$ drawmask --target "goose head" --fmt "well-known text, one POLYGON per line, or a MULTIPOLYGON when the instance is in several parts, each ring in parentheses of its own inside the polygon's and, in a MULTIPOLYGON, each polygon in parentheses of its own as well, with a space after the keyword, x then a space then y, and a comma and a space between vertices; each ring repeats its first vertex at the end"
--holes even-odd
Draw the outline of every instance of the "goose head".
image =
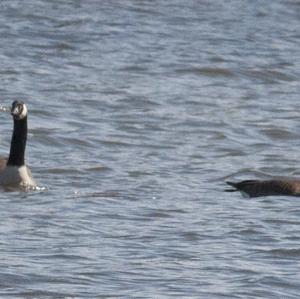
POLYGON ((27 115, 28 110, 24 102, 20 101, 15 101, 12 103, 11 112, 12 117, 13 115, 14 120, 20 120, 24 119, 27 115))

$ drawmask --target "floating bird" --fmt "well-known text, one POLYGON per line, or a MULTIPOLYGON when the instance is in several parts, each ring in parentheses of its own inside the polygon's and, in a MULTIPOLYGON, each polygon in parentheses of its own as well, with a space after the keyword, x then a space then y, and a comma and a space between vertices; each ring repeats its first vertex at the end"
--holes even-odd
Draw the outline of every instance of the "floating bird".
POLYGON ((13 132, 11 142, 10 151, 8 159, 2 158, 0 160, 0 186, 12 187, 31 188, 36 187, 36 183, 33 179, 30 169, 25 165, 25 152, 27 137, 27 118, 28 110, 25 104, 21 101, 13 101, 11 109, 11 114, 13 118, 14 124, 13 132))
POLYGON ((292 179, 275 179, 271 180, 246 180, 239 182, 234 182, 226 181, 227 184, 235 189, 228 189, 224 191, 231 192, 240 191, 244 196, 251 197, 267 196, 276 195, 300 196, 300 180, 292 179))

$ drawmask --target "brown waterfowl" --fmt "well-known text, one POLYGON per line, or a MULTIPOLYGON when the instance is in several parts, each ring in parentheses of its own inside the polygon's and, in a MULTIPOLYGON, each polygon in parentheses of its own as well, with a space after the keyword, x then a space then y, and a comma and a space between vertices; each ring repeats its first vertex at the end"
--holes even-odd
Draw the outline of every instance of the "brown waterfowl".
POLYGON ((286 179, 276 179, 272 180, 246 180, 239 182, 234 182, 226 181, 227 184, 235 189, 228 189, 224 191, 231 192, 240 191, 244 195, 250 197, 268 196, 277 195, 300 196, 300 180, 286 179))

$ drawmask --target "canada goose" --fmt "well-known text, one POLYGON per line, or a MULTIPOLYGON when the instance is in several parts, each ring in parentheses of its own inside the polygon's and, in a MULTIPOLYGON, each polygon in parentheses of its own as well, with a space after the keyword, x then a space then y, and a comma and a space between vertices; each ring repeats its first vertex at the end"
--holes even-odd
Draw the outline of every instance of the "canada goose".
POLYGON ((28 111, 26 105, 21 101, 13 101, 11 109, 11 114, 13 118, 14 122, 14 126, 13 131, 11 142, 10 151, 8 159, 0 159, 0 186, 31 188, 36 186, 36 184, 32 177, 30 169, 25 165, 25 157, 24 159, 27 136, 27 117, 28 111))
POLYGON ((227 184, 235 189, 228 189, 224 191, 231 192, 240 191, 244 195, 251 197, 267 196, 274 195, 283 195, 296 196, 300 196, 300 180, 286 179, 276 179, 272 180, 261 180, 263 181, 255 180, 246 180, 239 182, 232 182, 226 181, 227 184))

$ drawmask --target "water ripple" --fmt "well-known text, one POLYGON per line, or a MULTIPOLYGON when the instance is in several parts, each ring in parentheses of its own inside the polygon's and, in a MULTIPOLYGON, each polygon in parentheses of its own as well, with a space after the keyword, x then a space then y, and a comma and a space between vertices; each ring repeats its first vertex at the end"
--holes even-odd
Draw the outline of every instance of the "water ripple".
MULTIPOLYGON (((29 108, 26 160, 40 186, 48 187, 37 192, 16 190, 1 192, 0 231, 0 272, 1 298, 267 298, 298 298, 299 218, 298 198, 276 197, 245 199, 238 193, 224 193, 225 180, 298 176, 299 86, 297 81, 299 70, 299 16, 294 1, 261 2, 259 6, 248 3, 228 1, 120 1, 51 1, 39 0, 22 5, 18 0, 1 2, 0 20, 2 99, 0 110, 10 105, 13 100, 24 100, 29 108)), ((1 153, 7 157, 13 124, 8 113, 1 113, 1 153)))

